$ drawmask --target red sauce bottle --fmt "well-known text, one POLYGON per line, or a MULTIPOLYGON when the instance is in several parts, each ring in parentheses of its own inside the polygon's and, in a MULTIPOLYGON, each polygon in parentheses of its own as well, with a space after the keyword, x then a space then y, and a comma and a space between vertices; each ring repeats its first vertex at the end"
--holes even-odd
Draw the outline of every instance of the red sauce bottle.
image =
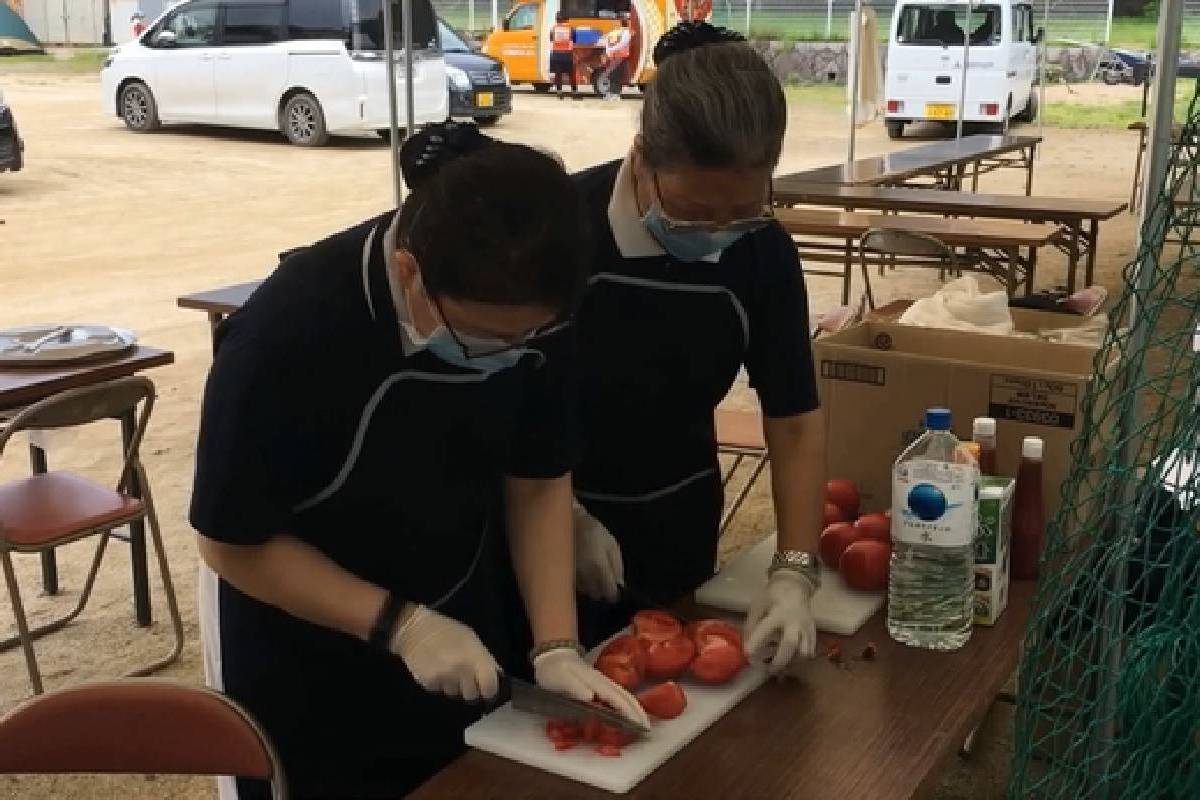
POLYGON ((979 460, 980 474, 984 476, 997 476, 996 437, 996 420, 989 417, 979 417, 974 420, 973 425, 972 437, 973 441, 979 444, 980 451, 979 460))
POLYGON ((1045 526, 1045 511, 1043 495, 1043 441, 1037 437, 1026 437, 1023 441, 1021 462, 1016 482, 1012 526, 1011 578, 1019 580, 1035 580, 1038 576, 1038 565, 1044 540, 1045 526))

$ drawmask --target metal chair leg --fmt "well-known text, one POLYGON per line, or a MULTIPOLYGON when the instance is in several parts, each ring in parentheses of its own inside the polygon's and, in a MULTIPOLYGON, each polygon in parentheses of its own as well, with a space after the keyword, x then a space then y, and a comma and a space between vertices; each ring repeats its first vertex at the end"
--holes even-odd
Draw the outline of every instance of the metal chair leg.
POLYGON ((150 532, 174 634, 174 646, 167 656, 147 666, 129 673, 130 677, 144 676, 157 671, 175 662, 179 657, 183 648, 183 626, 168 562, 157 515, 150 490, 150 485, 142 465, 138 463, 136 467, 140 484, 143 490, 143 501, 146 512, 146 518, 150 532))
MULTIPOLYGON (((111 532, 106 531, 102 534, 95 553, 91 567, 78 601, 72 611, 57 619, 33 629, 28 632, 31 640, 35 640, 62 629, 78 617, 85 607, 89 599, 106 547, 111 532)), ((4 652, 22 643, 21 636, 0 640, 0 652, 4 652)))
POLYGON ((864 280, 866 297, 868 302, 868 306, 870 310, 875 310, 876 306, 871 284, 870 271, 865 256, 861 259, 861 267, 862 275, 864 280))
POLYGON ((978 733, 978 728, 974 728, 968 735, 960 749, 960 756, 966 757, 972 754, 978 733))
POLYGON ((724 514, 719 527, 719 535, 723 535, 753 487, 764 470, 769 460, 768 455, 763 453, 751 474, 740 488, 737 495, 724 514))
POLYGON ((10 552, 6 550, 0 550, 0 557, 10 598, 12 605, 18 631, 18 639, 23 647, 30 682, 35 695, 43 694, 43 685, 35 654, 32 647, 33 639, 30 634, 11 558, 10 552))

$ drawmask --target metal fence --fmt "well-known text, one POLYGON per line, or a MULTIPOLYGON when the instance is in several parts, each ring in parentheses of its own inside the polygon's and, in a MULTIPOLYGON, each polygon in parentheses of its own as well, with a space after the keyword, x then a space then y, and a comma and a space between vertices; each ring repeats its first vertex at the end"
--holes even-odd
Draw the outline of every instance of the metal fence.
MULTIPOLYGON (((713 18, 715 23, 760 38, 792 40, 845 40, 854 0, 713 0, 713 18)), ((1109 18, 1109 0, 1050 0, 1047 33, 1049 40, 1086 43, 1103 43, 1107 41, 1134 48, 1149 49, 1153 46, 1155 23, 1152 19, 1109 18)), ((492 23, 492 0, 433 0, 434 6, 442 17, 458 28, 481 33, 489 29, 492 23)), ((1200 49, 1200 0, 1185 0, 1184 47, 1200 49)), ((890 19, 895 0, 877 0, 871 3, 882 20, 890 19)), ((502 19, 511 6, 511 0, 496 0, 497 15, 502 19)), ((1040 21, 1047 7, 1039 0, 1032 0, 1040 21)))

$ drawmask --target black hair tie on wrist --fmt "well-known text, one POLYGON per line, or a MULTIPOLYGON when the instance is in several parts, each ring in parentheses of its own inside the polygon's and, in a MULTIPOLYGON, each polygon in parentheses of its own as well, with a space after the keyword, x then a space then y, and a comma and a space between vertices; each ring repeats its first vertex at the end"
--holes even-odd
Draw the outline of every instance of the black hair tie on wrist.
POLYGON ((659 66, 670 57, 686 51, 707 45, 716 44, 746 42, 745 37, 735 31, 712 25, 707 22, 689 22, 680 22, 661 37, 655 47, 653 55, 655 64, 659 66))
POLYGON ((401 148, 400 157, 401 170, 406 185, 413 189, 419 188, 435 175, 441 167, 457 158, 492 144, 495 140, 481 133, 478 127, 473 123, 446 122, 428 126, 407 139, 401 148))

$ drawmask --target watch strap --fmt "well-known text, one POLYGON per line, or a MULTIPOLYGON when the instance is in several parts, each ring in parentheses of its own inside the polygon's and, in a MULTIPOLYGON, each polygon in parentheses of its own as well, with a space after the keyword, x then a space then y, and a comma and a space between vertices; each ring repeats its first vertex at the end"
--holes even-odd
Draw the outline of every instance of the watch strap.
POLYGON ((389 592, 370 630, 367 640, 368 644, 375 648, 383 650, 390 650, 391 641, 399 619, 407 603, 402 599, 389 592))

